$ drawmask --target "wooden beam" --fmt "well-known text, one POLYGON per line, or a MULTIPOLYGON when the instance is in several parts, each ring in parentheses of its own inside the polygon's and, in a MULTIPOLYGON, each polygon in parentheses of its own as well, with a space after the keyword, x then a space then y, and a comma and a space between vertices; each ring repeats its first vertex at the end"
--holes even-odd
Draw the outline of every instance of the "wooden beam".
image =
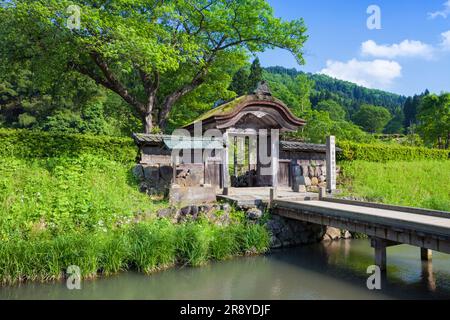
POLYGON ((176 184, 177 168, 177 157, 174 153, 172 156, 172 161, 173 177, 173 182, 171 183, 176 184))
POLYGON ((237 141, 237 137, 235 136, 232 137, 233 141, 233 174, 236 180, 238 175, 237 164, 237 147, 238 149, 237 141))
POLYGON ((272 179, 272 186, 275 190, 275 194, 276 193, 276 189, 278 186, 278 178, 279 156, 279 138, 278 131, 272 131, 270 139, 271 143, 271 157, 272 179))
POLYGON ((222 151, 222 183, 223 193, 224 195, 228 195, 230 185, 229 184, 229 173, 228 169, 229 159, 229 150, 228 145, 229 147, 228 135, 228 131, 225 131, 223 134, 224 149, 222 151))
POLYGON ((336 190, 336 166, 335 143, 335 137, 333 136, 329 136, 326 140, 326 169, 327 167, 326 175, 327 191, 331 193, 336 190))

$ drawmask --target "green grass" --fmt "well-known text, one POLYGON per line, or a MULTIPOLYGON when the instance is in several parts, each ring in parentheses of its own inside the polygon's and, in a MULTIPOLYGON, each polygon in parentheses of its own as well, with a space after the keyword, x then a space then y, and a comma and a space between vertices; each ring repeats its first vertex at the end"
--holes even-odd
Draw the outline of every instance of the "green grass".
POLYGON ((206 221, 192 222, 176 225, 165 219, 153 219, 144 222, 134 223, 115 231, 91 233, 71 233, 59 235, 52 239, 47 239, 41 236, 28 239, 11 239, 4 241, 0 247, 0 283, 7 284, 12 284, 24 281, 44 281, 59 280, 63 278, 68 267, 74 265, 79 267, 83 278, 93 278, 100 274, 108 275, 127 270, 133 269, 146 273, 151 273, 176 265, 200 266, 211 260, 224 260, 236 255, 264 253, 268 248, 269 239, 267 231, 263 226, 255 224, 244 224, 235 222, 227 226, 218 226, 206 221))
POLYGON ((368 201, 407 206, 427 208, 438 210, 450 211, 450 161, 424 160, 418 161, 389 161, 384 163, 360 161, 346 162, 340 162, 343 173, 340 178, 341 186, 344 191, 344 195, 353 195, 365 198, 368 201))
POLYGON ((194 266, 199 266, 210 260, 222 260, 241 254, 266 252, 269 242, 268 233, 263 226, 246 223, 242 212, 231 211, 231 225, 219 226, 205 219, 178 224, 156 217, 156 210, 169 204, 164 201, 156 202, 138 191, 138 186, 131 173, 132 163, 122 163, 88 155, 81 155, 76 158, 21 159, 13 158, 0 158, 0 284, 11 284, 24 281, 48 281, 64 279, 67 268, 72 265, 79 266, 83 278, 92 278, 100 274, 107 275, 132 269, 150 273, 167 268, 176 264, 194 266))

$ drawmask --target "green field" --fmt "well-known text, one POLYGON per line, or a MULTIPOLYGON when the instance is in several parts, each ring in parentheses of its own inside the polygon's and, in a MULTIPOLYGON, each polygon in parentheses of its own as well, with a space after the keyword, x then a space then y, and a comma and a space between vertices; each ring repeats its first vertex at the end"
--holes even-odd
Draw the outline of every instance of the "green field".
POLYGON ((368 201, 441 210, 450 211, 450 161, 424 160, 418 161, 404 161, 372 162, 363 161, 341 162, 342 173, 339 179, 340 186, 343 190, 343 196, 350 195, 361 197, 368 201))

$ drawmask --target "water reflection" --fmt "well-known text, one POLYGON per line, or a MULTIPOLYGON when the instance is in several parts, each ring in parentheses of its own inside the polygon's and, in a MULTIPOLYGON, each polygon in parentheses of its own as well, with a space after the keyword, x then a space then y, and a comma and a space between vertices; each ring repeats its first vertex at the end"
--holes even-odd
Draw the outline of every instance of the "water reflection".
POLYGON ((387 276, 383 281, 382 290, 371 291, 366 288, 367 276, 366 271, 368 266, 373 264, 373 251, 367 240, 341 240, 343 241, 328 242, 275 252, 267 256, 238 258, 233 260, 211 264, 198 268, 177 268, 147 276, 132 272, 93 281, 83 281, 81 290, 69 291, 63 283, 49 284, 28 284, 17 287, 5 287, 0 289, 0 299, 373 299, 418 298, 431 299, 450 298, 450 255, 435 253, 431 263, 421 263, 419 248, 404 246, 388 248, 388 265, 387 276))
POLYGON ((436 291, 436 281, 433 272, 433 266, 431 261, 422 261, 422 279, 423 283, 427 286, 428 290, 434 292, 436 291))

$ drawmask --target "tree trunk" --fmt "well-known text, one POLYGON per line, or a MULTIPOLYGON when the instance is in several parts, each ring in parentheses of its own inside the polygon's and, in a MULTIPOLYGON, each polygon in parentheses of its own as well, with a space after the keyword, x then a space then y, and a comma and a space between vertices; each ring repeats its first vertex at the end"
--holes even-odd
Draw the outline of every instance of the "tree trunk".
POLYGON ((153 125, 153 116, 151 112, 150 113, 146 113, 143 115, 143 119, 142 119, 144 127, 144 133, 148 134, 152 133, 153 125))
POLYGON ((447 133, 447 143, 445 145, 445 149, 450 149, 450 131, 448 132, 447 133))
POLYGON ((149 134, 152 132, 153 126, 153 111, 155 106, 156 100, 156 91, 152 92, 150 92, 147 100, 147 104, 145 106, 145 110, 143 113, 142 118, 144 129, 144 133, 149 134))

